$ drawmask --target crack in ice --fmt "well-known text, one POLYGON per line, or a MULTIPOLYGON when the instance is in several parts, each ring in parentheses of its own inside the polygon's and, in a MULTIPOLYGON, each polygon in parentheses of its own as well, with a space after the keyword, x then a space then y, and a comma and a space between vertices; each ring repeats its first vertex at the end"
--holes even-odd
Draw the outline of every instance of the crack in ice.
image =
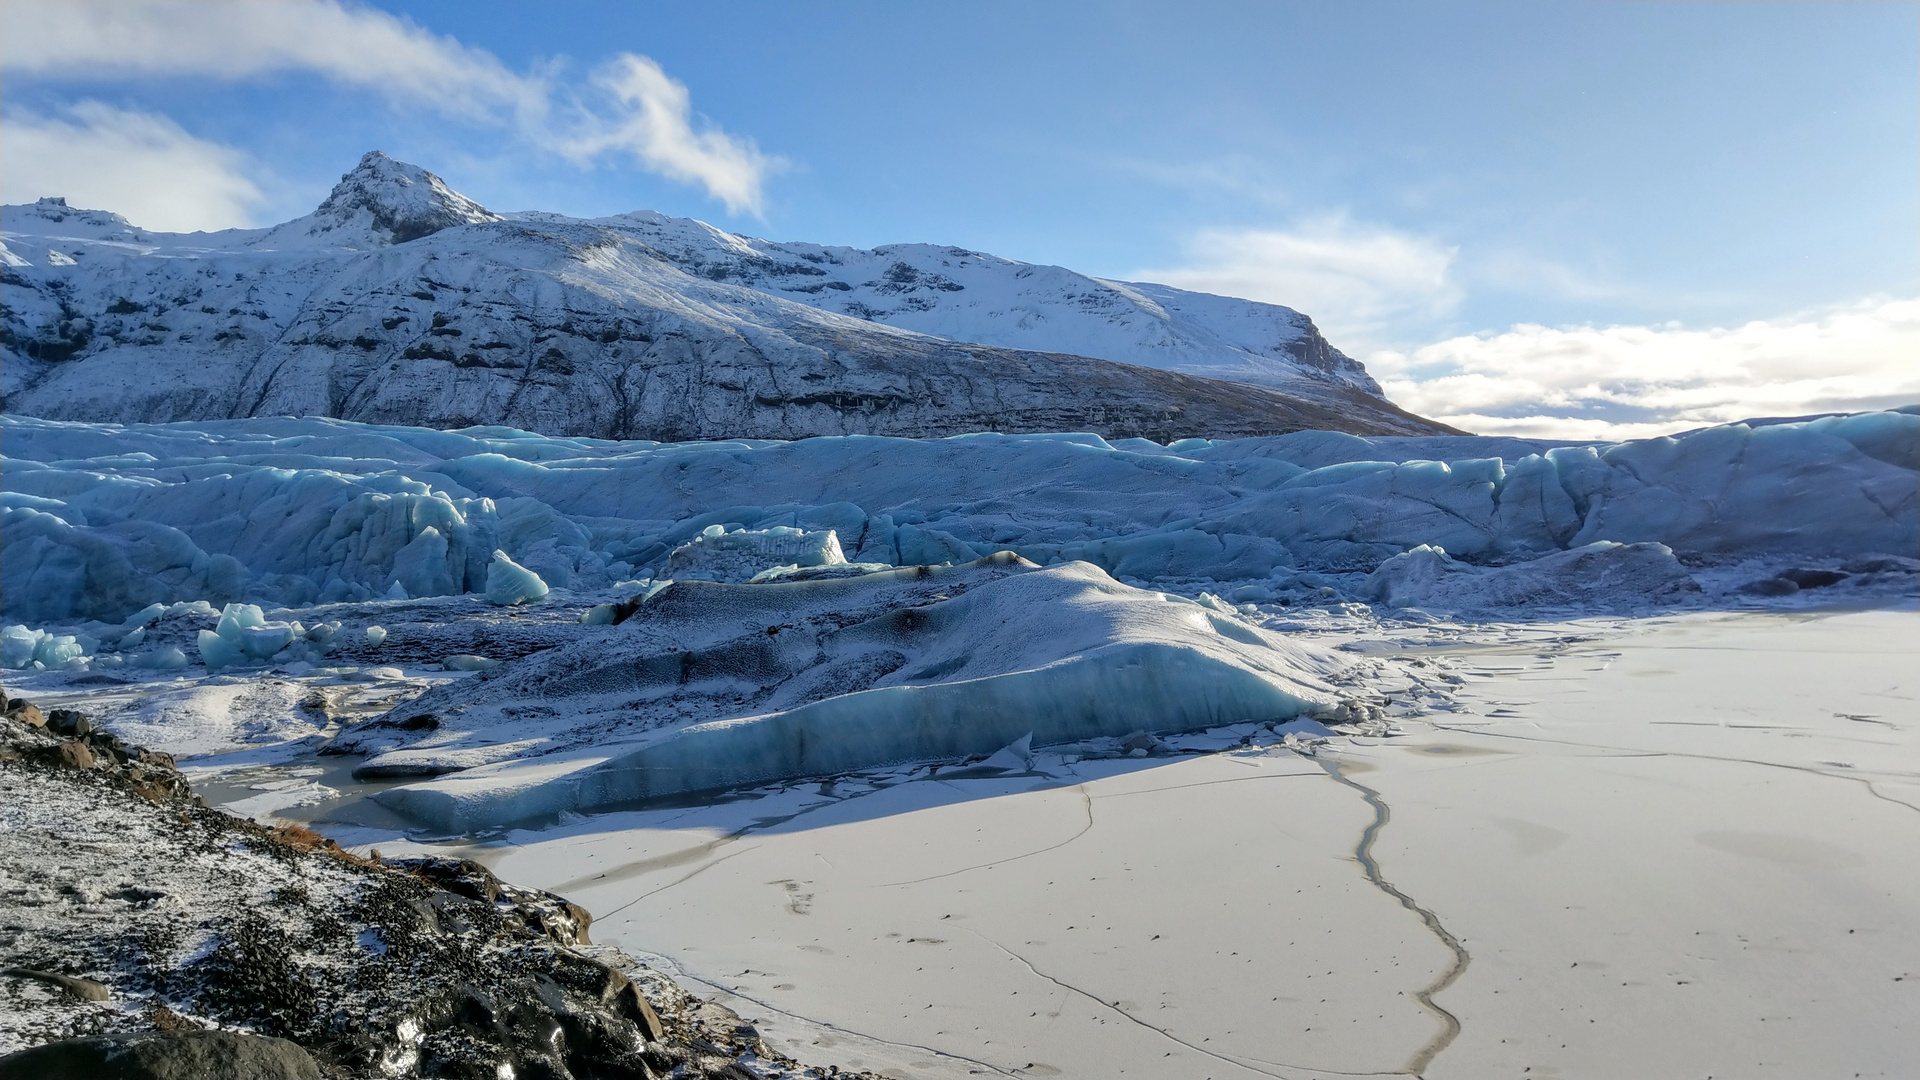
POLYGON ((945 878, 976 870, 1010 863, 1060 849, 1084 836, 1093 826, 1092 800, 1083 784, 1075 786, 1073 790, 1081 796, 1086 819, 1084 825, 1071 836, 1053 845, 1007 858, 995 860, 925 877, 876 885, 872 888, 892 888, 945 878))
POLYGON ((1645 750, 1557 739, 1531 737, 1510 733, 1477 730, 1429 722, 1436 729, 1464 735, 1514 739, 1522 741, 1606 752, 1618 757, 1670 757, 1789 770, 1826 778, 1860 784, 1874 797, 1919 813, 1920 806, 1879 792, 1871 778, 1831 772, 1810 766, 1745 758, 1675 751, 1645 750))
POLYGON ((1064 990, 1084 998, 1140 1027, 1153 1032, 1181 1046, 1209 1058, 1247 1071, 1281 1080, 1292 1080, 1284 1074, 1267 1071, 1246 1062, 1253 1061, 1283 1069, 1350 1077, 1379 1077, 1405 1075, 1401 1072, 1353 1072, 1311 1067, 1226 1054, 1201 1047, 1138 1017, 1120 1006, 1118 1002, 1106 1000, 1079 987, 1039 970, 1031 961, 980 932, 962 926, 961 928, 1024 966, 1031 974, 1064 990))
POLYGON ((720 983, 690 973, 676 963, 676 978, 698 983, 798 1022, 885 1046, 918 1051, 937 1057, 966 1063, 1006 1077, 1016 1077, 1017 1072, 1011 1072, 987 1062, 921 1044, 891 1040, 793 1012, 720 983))
POLYGON ((1446 929, 1437 916, 1384 878, 1371 851, 1380 831, 1390 819, 1390 810, 1377 791, 1347 777, 1336 760, 1314 756, 1313 760, 1336 782, 1359 792, 1374 811, 1374 819, 1363 832, 1354 854, 1370 883, 1419 917, 1426 926, 1453 955, 1453 964, 1433 982, 1414 993, 1416 1000, 1442 1023, 1442 1030, 1417 1051, 1401 1072, 1417 1077, 1422 1076, 1433 1060, 1460 1034, 1461 1025, 1457 1017, 1434 1001, 1434 997, 1457 981, 1470 963, 1471 957, 1458 938, 1446 929))

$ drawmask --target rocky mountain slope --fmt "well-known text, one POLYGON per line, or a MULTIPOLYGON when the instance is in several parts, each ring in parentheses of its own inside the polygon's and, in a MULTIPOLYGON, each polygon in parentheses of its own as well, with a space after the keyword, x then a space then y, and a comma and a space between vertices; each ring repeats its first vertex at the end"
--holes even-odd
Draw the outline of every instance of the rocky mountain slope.
POLYGON ((348 174, 313 214, 269 229, 186 235, 147 232, 108 212, 71 209, 58 199, 1 209, 0 389, 7 412, 65 419, 160 422, 290 414, 447 427, 500 423, 553 435, 667 440, 1082 430, 1115 437, 1243 436, 1313 428, 1368 434, 1425 434, 1445 430, 1387 403, 1361 368, 1326 343, 1305 317, 1288 309, 1152 286, 1108 282, 954 249, 913 245, 869 251, 749 240, 691 221, 639 213, 589 221, 542 213, 499 215, 454 192, 430 172, 372 153, 348 174))

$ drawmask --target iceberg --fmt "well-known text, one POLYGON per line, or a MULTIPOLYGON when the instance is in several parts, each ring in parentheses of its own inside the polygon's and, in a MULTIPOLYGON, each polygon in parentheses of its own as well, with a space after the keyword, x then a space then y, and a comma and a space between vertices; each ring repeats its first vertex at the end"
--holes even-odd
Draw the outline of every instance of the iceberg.
POLYGON ((504 551, 496 550, 488 570, 485 595, 489 603, 502 606, 510 606, 543 599, 549 594, 549 588, 539 575, 515 562, 504 551))
POLYGON ((1008 552, 956 566, 903 568, 844 578, 745 585, 684 581, 665 587, 618 625, 581 627, 579 640, 439 687, 334 739, 331 751, 369 753, 368 775, 449 773, 434 780, 385 790, 377 800, 433 827, 460 831, 680 794, 846 772, 923 759, 985 756, 1026 739, 1028 747, 1144 732, 1169 734, 1239 723, 1334 717, 1343 702, 1329 680, 1347 661, 1181 597, 1126 586, 1087 562, 1043 568, 1008 552))

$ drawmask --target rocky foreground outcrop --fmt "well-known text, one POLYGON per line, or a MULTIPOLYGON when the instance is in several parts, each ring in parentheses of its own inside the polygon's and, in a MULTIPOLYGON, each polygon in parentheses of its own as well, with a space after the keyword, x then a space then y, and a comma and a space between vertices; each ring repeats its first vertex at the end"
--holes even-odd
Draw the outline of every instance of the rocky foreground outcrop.
POLYGON ((509 886, 470 860, 360 858, 307 829, 265 827, 206 806, 164 756, 127 745, 77 713, 11 699, 0 725, 0 1056, 0 1080, 115 1077, 258 1080, 365 1077, 541 1078, 792 1077, 824 1075, 770 1052, 753 1029, 721 1006, 702 1002, 620 953, 588 943, 589 914, 556 895, 509 886))

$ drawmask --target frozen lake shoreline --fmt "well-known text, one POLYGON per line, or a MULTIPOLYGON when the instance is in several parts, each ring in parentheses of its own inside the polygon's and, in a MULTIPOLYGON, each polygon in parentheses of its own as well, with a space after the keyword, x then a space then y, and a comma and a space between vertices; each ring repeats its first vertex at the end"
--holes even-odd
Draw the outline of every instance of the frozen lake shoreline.
POLYGON ((1303 753, 1270 739, 1216 753, 1068 762, 1044 753, 1018 775, 857 778, 750 799, 605 815, 483 843, 411 844, 366 826, 337 833, 386 852, 447 852, 477 857, 507 879, 564 893, 594 912, 601 939, 658 956, 688 984, 721 991, 776 1044, 814 1060, 922 1076, 1404 1076, 1429 1053, 1425 1077, 1508 1075, 1689 1076, 1750 1073, 1898 1075, 1920 1038, 1912 1019, 1920 975, 1920 867, 1909 857, 1920 809, 1920 746, 1911 663, 1920 611, 1903 603, 1866 611, 1696 612, 1665 617, 1483 626, 1466 635, 1327 635, 1386 662, 1374 675, 1400 705, 1396 737, 1336 740, 1303 753), (1355 850, 1378 816, 1361 791, 1332 782, 1328 763, 1389 810, 1369 850, 1385 883, 1431 916, 1470 960, 1434 1002, 1460 1029, 1416 1000, 1458 964, 1443 936, 1366 875, 1355 850), (1409 671, 1450 689, 1451 703, 1392 686, 1409 671))

